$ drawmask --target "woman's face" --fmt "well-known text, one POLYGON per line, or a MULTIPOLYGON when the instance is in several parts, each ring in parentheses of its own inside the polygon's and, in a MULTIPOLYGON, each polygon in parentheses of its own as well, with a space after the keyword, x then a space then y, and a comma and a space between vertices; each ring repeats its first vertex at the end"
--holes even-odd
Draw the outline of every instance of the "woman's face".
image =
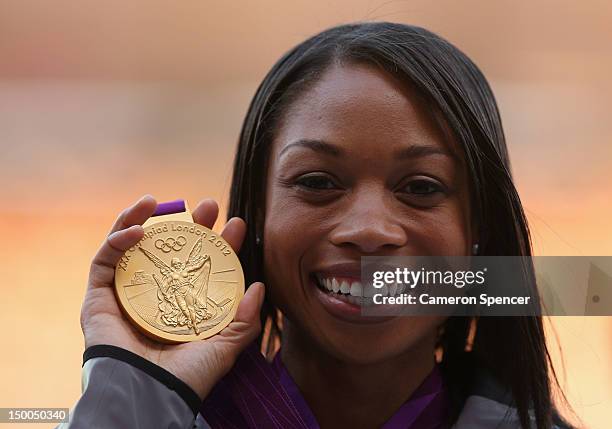
POLYGON ((457 147, 450 144, 429 116, 413 90, 375 68, 361 65, 332 67, 284 113, 271 148, 267 180, 264 234, 264 256, 267 287, 274 301, 291 323, 321 350, 337 358, 350 362, 371 363, 391 358, 420 346, 432 349, 437 328, 444 319, 437 317, 398 317, 382 321, 360 316, 360 310, 346 294, 330 292, 320 285, 319 280, 345 284, 344 291, 360 279, 360 256, 468 255, 471 247, 469 196, 466 173, 457 147))

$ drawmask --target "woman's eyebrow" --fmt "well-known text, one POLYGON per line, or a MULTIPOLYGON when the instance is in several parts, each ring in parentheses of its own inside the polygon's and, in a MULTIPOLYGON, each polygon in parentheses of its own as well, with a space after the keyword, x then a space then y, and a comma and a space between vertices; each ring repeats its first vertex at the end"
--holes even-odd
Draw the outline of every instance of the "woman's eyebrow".
MULTIPOLYGON (((335 157, 339 157, 345 152, 342 148, 322 140, 314 139, 300 139, 286 145, 279 153, 279 158, 290 149, 295 148, 307 148, 314 151, 330 155, 335 157)), ((408 159, 436 155, 442 155, 457 161, 456 155, 448 151, 444 148, 430 145, 411 145, 395 152, 394 157, 397 159, 408 159)))
POLYGON ((287 145, 281 150, 279 154, 279 158, 287 151, 292 148, 301 147, 308 148, 315 151, 338 157, 343 154, 343 149, 339 148, 339 147, 329 143, 321 140, 311 139, 300 139, 287 145))
POLYGON ((442 148, 436 146, 426 145, 412 145, 396 151, 395 156, 398 159, 402 159, 417 158, 434 155, 441 155, 446 156, 454 160, 457 160, 457 156, 454 154, 442 148))

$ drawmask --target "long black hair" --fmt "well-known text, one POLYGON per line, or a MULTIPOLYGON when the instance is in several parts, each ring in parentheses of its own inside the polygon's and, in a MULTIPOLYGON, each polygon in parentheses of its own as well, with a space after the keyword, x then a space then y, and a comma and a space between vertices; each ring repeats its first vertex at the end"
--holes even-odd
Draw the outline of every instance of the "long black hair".
MULTIPOLYGON (((251 102, 241 132, 235 159, 229 204, 228 217, 239 216, 246 221, 249 230, 240 254, 247 282, 264 281, 262 245, 267 160, 279 120, 290 104, 334 64, 360 63, 373 65, 405 82, 409 82, 443 119, 462 149, 469 175, 473 211, 479 230, 479 255, 531 256, 531 246, 529 229, 519 196, 513 183, 506 143, 496 101, 488 83, 478 67, 461 51, 444 39, 420 27, 384 22, 350 24, 334 27, 309 38, 286 53, 268 72, 251 102)), ((551 386, 557 384, 546 344, 542 318, 531 317, 488 317, 477 320, 467 317, 451 317, 445 322, 439 345, 443 356, 440 364, 452 398, 452 420, 456 419, 463 406, 476 370, 486 369, 511 391, 521 424, 526 428, 530 427, 529 409, 533 409, 537 429, 550 428, 555 408, 552 403, 551 386), (471 334, 470 347, 465 347, 471 334)), ((279 332, 278 310, 266 299, 262 311, 262 322, 269 325, 272 335, 279 332)))

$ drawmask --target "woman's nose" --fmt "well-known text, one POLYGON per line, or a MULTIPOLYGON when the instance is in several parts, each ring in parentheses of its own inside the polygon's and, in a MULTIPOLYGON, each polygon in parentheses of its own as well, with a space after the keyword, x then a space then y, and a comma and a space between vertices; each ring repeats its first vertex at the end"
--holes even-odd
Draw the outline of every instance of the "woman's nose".
POLYGON ((345 246, 349 245, 357 247, 360 252, 365 253, 387 252, 392 249, 404 246, 407 241, 406 232, 394 213, 385 205, 383 197, 370 191, 369 195, 353 198, 349 208, 339 211, 341 218, 336 226, 331 232, 329 241, 338 246, 345 246))

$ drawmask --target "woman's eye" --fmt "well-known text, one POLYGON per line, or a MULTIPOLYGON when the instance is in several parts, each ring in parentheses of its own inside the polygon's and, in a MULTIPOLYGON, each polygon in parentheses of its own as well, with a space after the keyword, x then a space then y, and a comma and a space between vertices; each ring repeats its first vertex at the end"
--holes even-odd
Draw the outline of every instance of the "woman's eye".
POLYGON ((402 191, 411 194, 415 195, 428 196, 438 192, 442 192, 443 188, 438 184, 434 182, 427 180, 415 180, 410 182, 402 188, 402 191))
POLYGON ((441 184, 432 180, 418 179, 407 183, 397 191, 400 199, 406 203, 413 206, 423 208, 430 208, 438 205, 443 202, 447 195, 446 188, 441 184))
POLYGON ((315 175, 306 175, 301 177, 296 180, 296 184, 299 186, 309 190, 324 190, 337 189, 338 187, 330 177, 322 174, 315 175))

